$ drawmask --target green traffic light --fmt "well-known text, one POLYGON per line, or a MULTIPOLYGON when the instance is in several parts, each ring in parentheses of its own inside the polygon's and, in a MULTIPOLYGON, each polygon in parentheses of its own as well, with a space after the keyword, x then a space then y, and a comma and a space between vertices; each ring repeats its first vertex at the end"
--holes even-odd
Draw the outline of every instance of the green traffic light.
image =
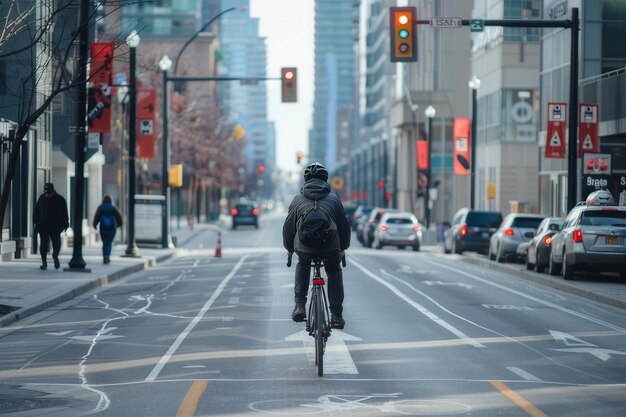
POLYGON ((405 39, 409 37, 409 31, 406 29, 401 29, 399 32, 399 37, 403 39, 405 39))

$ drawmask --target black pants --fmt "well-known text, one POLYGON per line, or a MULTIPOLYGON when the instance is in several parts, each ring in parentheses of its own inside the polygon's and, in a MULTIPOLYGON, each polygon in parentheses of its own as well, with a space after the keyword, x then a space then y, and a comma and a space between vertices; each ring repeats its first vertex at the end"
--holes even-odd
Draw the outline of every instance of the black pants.
POLYGON ((53 242, 52 243, 52 255, 53 259, 57 259, 60 252, 61 244, 61 238, 60 233, 39 232, 40 238, 40 253, 43 264, 46 264, 47 253, 49 249, 49 241, 53 242))
POLYGON ((328 279, 328 294, 331 314, 342 314, 343 308, 342 306, 344 298, 343 281, 341 265, 341 258, 338 251, 334 252, 317 254, 298 253, 298 262, 296 266, 295 281, 295 303, 305 305, 307 300, 307 295, 311 273, 311 259, 319 257, 324 259, 324 266, 328 279))

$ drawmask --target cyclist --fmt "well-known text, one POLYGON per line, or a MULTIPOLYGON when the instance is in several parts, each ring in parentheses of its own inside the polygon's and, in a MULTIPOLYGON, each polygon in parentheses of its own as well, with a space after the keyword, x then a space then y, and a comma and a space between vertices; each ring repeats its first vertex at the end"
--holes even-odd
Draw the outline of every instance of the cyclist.
POLYGON ((331 315, 331 326, 335 328, 343 328, 345 324, 342 314, 344 294, 341 261, 345 250, 349 247, 351 234, 349 223, 345 214, 344 208, 336 193, 332 191, 328 181, 328 171, 322 164, 315 162, 305 168, 304 173, 305 182, 299 194, 295 196, 289 207, 287 217, 283 226, 283 244, 290 257, 295 250, 298 260, 295 273, 295 307, 292 313, 293 322, 303 322, 306 317, 305 308, 310 277, 311 259, 316 258, 322 258, 328 279, 328 292, 331 315), (322 245, 308 246, 302 243, 298 230, 302 227, 303 219, 310 211, 312 207, 319 207, 320 211, 329 217, 331 227, 336 229, 330 235, 328 241, 324 241, 322 245))

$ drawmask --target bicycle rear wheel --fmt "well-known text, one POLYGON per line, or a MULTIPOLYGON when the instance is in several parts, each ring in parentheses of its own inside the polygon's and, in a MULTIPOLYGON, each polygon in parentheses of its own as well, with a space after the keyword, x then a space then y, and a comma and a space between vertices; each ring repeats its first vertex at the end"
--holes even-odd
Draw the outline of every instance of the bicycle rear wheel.
POLYGON ((321 294, 320 295, 318 291, 315 302, 315 342, 316 362, 318 369, 318 376, 323 376, 323 366, 324 344, 324 312, 321 294))

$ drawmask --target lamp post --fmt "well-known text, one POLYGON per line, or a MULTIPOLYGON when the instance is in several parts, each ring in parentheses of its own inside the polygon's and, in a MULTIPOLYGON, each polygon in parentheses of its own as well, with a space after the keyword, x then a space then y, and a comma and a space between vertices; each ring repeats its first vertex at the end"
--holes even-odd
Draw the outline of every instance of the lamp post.
POLYGON ((89 4, 88 0, 80 0, 80 19, 79 48, 75 69, 78 73, 76 87, 76 114, 75 163, 75 184, 73 202, 74 209, 73 216, 73 255, 68 264, 69 268, 64 268, 65 271, 91 272, 86 266, 82 253, 83 238, 82 233, 82 224, 84 208, 84 174, 86 131, 86 118, 87 96, 86 84, 87 76, 87 63, 89 50, 88 39, 88 23, 89 4))
POLYGON ((474 75, 468 84, 468 85, 472 91, 472 108, 470 150, 470 208, 475 210, 475 188, 476 166, 476 157, 477 139, 476 135, 477 127, 477 91, 480 86, 480 80, 474 75))
POLYGON ((431 161, 433 138, 433 130, 432 125, 433 119, 436 115, 436 109, 430 104, 425 110, 425 115, 428 120, 428 128, 427 169, 426 173, 427 179, 427 186, 425 192, 425 210, 426 228, 429 229, 430 227, 430 215, 431 211, 430 190, 433 186, 434 182, 432 178, 432 172, 431 161))
MULTIPOLYGON (((126 208, 127 204, 124 197, 127 195, 127 184, 126 169, 125 165, 127 160, 127 155, 124 154, 127 148, 127 141, 126 110, 129 98, 129 90, 127 82, 123 81, 121 85, 117 87, 117 99, 122 111, 121 138, 121 146, 122 154, 120 166, 120 182, 119 203, 120 211, 126 215, 126 208)), ((121 230, 121 241, 124 242, 127 234, 123 228, 121 230)))
POLYGON ((137 32, 133 30, 126 40, 129 47, 129 114, 128 135, 129 139, 128 144, 128 211, 127 229, 128 233, 127 242, 127 246, 124 257, 140 257, 135 240, 135 205, 136 171, 136 130, 137 126, 136 111, 137 106, 136 69, 136 49, 140 42, 140 38, 137 32))
POLYGON ((168 133, 169 103, 168 94, 168 72, 172 65, 172 61, 166 54, 159 62, 159 66, 163 73, 163 129, 162 136, 163 140, 162 145, 162 191, 165 199, 164 204, 164 211, 162 221, 161 244, 162 248, 173 248, 174 246, 171 238, 170 209, 170 196, 169 177, 170 155, 170 147, 168 133))

